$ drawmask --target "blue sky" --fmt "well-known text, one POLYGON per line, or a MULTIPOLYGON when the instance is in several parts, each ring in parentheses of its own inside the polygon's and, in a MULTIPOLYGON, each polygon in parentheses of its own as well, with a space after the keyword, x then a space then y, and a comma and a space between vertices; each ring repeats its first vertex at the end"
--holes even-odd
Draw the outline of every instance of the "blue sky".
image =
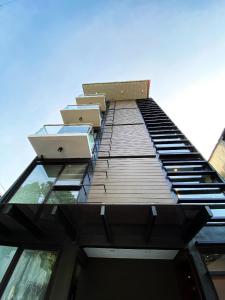
MULTIPOLYGON (((26 137, 47 123, 61 123, 59 109, 74 102, 74 97, 82 92, 81 87, 82 82, 114 81, 140 79, 152 79, 151 96, 156 100, 207 159, 224 127, 225 91, 225 1, 159 1, 116 1, 100 1, 16 0, 5 6, 0 7, 0 81, 1 124, 0 137, 1 145, 0 154, 0 183, 7 189, 33 158, 35 154, 26 137)), ((0 0, 0 4, 6 1, 0 0)))

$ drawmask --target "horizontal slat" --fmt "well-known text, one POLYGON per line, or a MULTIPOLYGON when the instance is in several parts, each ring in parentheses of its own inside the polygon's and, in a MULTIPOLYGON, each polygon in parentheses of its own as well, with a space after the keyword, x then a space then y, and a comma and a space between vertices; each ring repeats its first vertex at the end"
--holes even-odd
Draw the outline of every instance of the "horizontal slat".
POLYGON ((156 158, 128 158, 124 159, 120 158, 121 159, 108 159, 108 164, 107 161, 102 162, 100 158, 96 165, 96 172, 93 173, 92 183, 97 184, 104 184, 106 188, 106 194, 103 187, 92 186, 88 197, 88 201, 93 202, 116 203, 129 203, 134 202, 143 203, 176 203, 171 193, 169 184, 165 177, 165 173, 162 168, 159 162, 156 158), (107 176, 104 172, 107 171, 107 176), (97 172, 100 170, 103 172, 97 172))
POLYGON ((137 109, 117 109, 119 110, 115 110, 115 112, 110 114, 111 115, 107 115, 106 121, 106 125, 112 124, 114 125, 133 124, 138 124, 142 123, 143 125, 143 120, 139 110, 137 109))
MULTIPOLYGON (((120 126, 113 126, 113 130, 112 137, 110 145, 106 145, 106 140, 102 141, 103 145, 100 146, 99 157, 116 156, 128 156, 155 155, 155 149, 150 139, 147 131, 144 125, 124 125, 120 126), (105 152, 101 151, 108 151, 111 153, 105 152)), ((104 133, 103 136, 104 138, 104 133)))

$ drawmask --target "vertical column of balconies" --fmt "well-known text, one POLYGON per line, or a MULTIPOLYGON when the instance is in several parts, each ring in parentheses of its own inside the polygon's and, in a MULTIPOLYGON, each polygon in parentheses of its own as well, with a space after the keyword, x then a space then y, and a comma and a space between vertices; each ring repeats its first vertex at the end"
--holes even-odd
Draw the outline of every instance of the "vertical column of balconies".
POLYGON ((172 189, 177 195, 179 203, 225 203, 225 198, 224 191, 225 185, 215 171, 211 168, 207 162, 186 137, 172 121, 158 105, 154 100, 150 99, 148 100, 138 100, 137 102, 150 136, 158 153, 158 157, 161 161, 163 166, 172 185, 172 189))

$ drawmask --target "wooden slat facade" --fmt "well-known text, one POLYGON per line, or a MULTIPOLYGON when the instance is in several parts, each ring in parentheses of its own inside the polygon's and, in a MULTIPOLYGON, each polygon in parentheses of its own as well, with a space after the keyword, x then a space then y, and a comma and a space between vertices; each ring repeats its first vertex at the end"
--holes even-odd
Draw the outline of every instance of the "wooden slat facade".
POLYGON ((135 100, 124 100, 122 101, 114 101, 110 102, 109 110, 110 109, 127 109, 125 108, 130 109, 138 109, 138 107, 135 100))
POLYGON ((111 108, 107 113, 106 125, 104 131, 99 153, 92 179, 91 186, 88 198, 88 202, 97 203, 137 203, 147 204, 145 203, 158 204, 175 204, 176 202, 172 195, 169 184, 165 177, 165 174, 159 161, 156 157, 156 152, 148 133, 140 112, 135 101, 132 100, 128 101, 118 101, 110 103, 111 108), (104 190, 105 185, 106 191, 104 190))
POLYGON ((136 109, 131 108, 127 109, 123 109, 109 110, 106 120, 106 125, 113 125, 111 124, 117 125, 136 124, 143 124, 144 122, 139 110, 140 109, 136 109))
POLYGON ((165 175, 157 158, 110 158, 112 159, 105 160, 99 159, 96 165, 94 175, 92 181, 92 186, 90 191, 88 200, 89 202, 118 203, 148 203, 175 204, 175 201, 172 197, 169 186, 165 178, 165 175), (106 193, 104 190, 104 186, 96 186, 100 184, 104 184, 106 188, 106 193))
POLYGON ((142 125, 130 125, 112 126, 107 126, 104 135, 103 133, 103 138, 99 153, 99 157, 128 156, 140 156, 155 155, 155 148, 154 148, 144 124, 142 125), (110 139, 111 135, 113 137, 110 139))

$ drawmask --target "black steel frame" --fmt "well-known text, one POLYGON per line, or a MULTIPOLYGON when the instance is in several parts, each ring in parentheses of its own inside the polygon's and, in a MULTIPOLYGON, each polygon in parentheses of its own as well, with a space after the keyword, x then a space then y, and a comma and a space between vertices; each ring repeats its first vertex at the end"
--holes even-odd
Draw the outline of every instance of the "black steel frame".
POLYGON ((224 194, 225 184, 214 170, 191 143, 187 138, 164 112, 153 99, 148 99, 144 100, 138 100, 137 103, 141 113, 150 136, 153 142, 168 179, 172 185, 172 189, 178 197, 178 203, 219 203, 217 204, 225 203, 225 196, 224 194), (175 165, 182 166, 187 166, 194 164, 202 164, 203 168, 195 171, 168 171, 166 167, 175 165), (195 183, 191 182, 191 176, 195 176, 193 175, 208 176, 211 182, 203 182, 195 183), (205 195, 217 194, 221 192, 221 197, 217 197, 217 199, 211 198, 205 195), (180 177, 179 183, 169 176, 180 177), (190 183, 186 183, 186 179, 181 176, 189 176, 190 183), (189 195, 189 197, 183 197, 179 199, 179 195, 189 195), (197 194, 202 196, 202 200, 194 196, 197 194), (182 150, 187 150, 187 153, 183 153, 182 150), (165 153, 160 152, 164 149, 165 153))

